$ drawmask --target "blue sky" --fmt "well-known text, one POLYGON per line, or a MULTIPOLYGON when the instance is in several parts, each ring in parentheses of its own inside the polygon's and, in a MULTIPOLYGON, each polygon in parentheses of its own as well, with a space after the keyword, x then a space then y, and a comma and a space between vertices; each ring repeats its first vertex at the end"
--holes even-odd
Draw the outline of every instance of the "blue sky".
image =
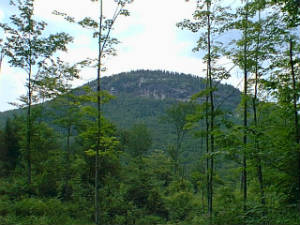
MULTIPOLYGON (((117 47, 118 55, 106 59, 105 64, 108 69, 104 74, 106 76, 121 72, 139 69, 158 69, 189 73, 202 76, 205 66, 202 61, 200 53, 193 53, 192 51, 198 36, 187 31, 183 31, 176 27, 176 23, 181 21, 185 18, 190 18, 195 8, 195 0, 187 2, 184 0, 136 0, 128 7, 131 13, 130 17, 120 17, 116 24, 115 29, 111 35, 118 38, 121 42, 117 47)), ((47 31, 54 32, 64 31, 70 33, 74 38, 74 42, 69 47, 69 51, 60 55, 64 60, 71 63, 79 61, 87 57, 93 58, 97 53, 96 40, 92 38, 89 32, 80 28, 77 26, 68 24, 59 17, 53 15, 51 11, 56 10, 68 13, 79 19, 86 16, 97 18, 98 13, 98 9, 97 5, 89 0, 35 0, 35 12, 37 19, 42 19, 48 23, 47 31)), ((24 86, 26 75, 23 71, 11 68, 4 59, 0 76, 0 111, 3 111, 14 108, 7 102, 16 102, 19 96, 27 93, 24 86)), ((16 9, 8 5, 9 0, 0 0, 0 22, 9 22, 8 18, 11 14, 16 13, 16 9)), ((92 68, 82 70, 80 80, 74 82, 74 87, 96 78, 96 70, 92 68)), ((114 9, 113 0, 104 0, 104 10, 108 18, 114 9)), ((228 82, 234 85, 238 83, 239 77, 234 75, 228 82)), ((221 63, 230 64, 229 60, 224 58, 221 63)), ((225 1, 229 4, 237 1, 230 0, 225 1)), ((0 33, 0 38, 4 35, 0 33)))

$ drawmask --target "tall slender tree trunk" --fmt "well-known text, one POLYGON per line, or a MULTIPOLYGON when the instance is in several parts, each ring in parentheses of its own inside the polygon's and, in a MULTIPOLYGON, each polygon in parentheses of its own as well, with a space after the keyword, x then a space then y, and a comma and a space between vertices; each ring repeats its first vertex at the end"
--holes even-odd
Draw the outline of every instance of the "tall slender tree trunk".
POLYGON ((100 13, 99 20, 99 25, 98 50, 98 54, 97 75, 97 144, 96 148, 95 165, 95 224, 98 225, 100 224, 100 218, 99 213, 100 215, 99 202, 99 183, 98 179, 99 173, 98 175, 99 167, 99 152, 100 148, 101 126, 101 98, 100 94, 101 88, 100 84, 102 57, 102 47, 101 49, 102 41, 101 37, 102 35, 102 31, 103 11, 103 1, 101 0, 99 2, 100 13))
MULTIPOLYGON (((294 116, 295 134, 295 140, 297 144, 300 144, 300 135, 299 120, 298 115, 297 104, 298 94, 299 90, 297 90, 296 85, 296 78, 294 66, 293 54, 293 41, 294 40, 290 39, 289 44, 289 48, 290 66, 292 79, 293 97, 293 106, 294 116)), ((299 190, 300 188, 300 150, 299 148, 298 159, 298 174, 299 190)), ((300 210, 300 205, 299 208, 300 210)))
POLYGON ((31 179, 32 181, 31 175, 32 177, 31 168, 31 135, 32 131, 31 110, 32 98, 31 83, 30 78, 31 80, 31 72, 29 76, 28 91, 28 100, 27 117, 27 141, 26 145, 27 153, 27 174, 28 185, 31 185, 31 179))
MULTIPOLYGON (((260 47, 260 31, 259 29, 257 36, 255 59, 255 80, 253 101, 253 115, 254 125, 257 132, 257 123, 258 125, 257 118, 257 101, 258 87, 259 71, 259 67, 258 58, 260 47)), ((264 188, 263 177, 261 161, 260 152, 259 140, 258 139, 257 133, 256 132, 254 138, 256 154, 255 157, 256 161, 257 173, 260 189, 261 201, 262 205, 265 206, 265 199, 264 188)), ((261 26, 261 13, 259 9, 259 26, 261 26)))
POLYGON ((179 131, 177 130, 176 146, 175 152, 176 150, 175 155, 176 159, 175 160, 175 173, 176 177, 179 177, 180 175, 180 170, 179 172, 180 168, 179 159, 179 155, 181 147, 181 142, 180 138, 181 140, 180 135, 181 135, 179 131))
MULTIPOLYGON (((209 131, 210 127, 209 122, 209 113, 208 109, 209 105, 208 103, 209 101, 209 97, 210 96, 206 95, 205 109, 205 113, 206 131, 206 155, 207 153, 206 162, 206 170, 207 188, 207 211, 209 215, 210 203, 210 168, 209 151, 209 131)), ((206 86, 206 89, 208 89, 209 85, 209 81, 208 70, 207 68, 206 86)))
POLYGON ((70 161, 71 147, 70 143, 71 131, 71 125, 68 125, 67 131, 67 135, 66 146, 67 144, 65 159, 66 168, 64 184, 63 191, 63 198, 66 200, 68 197, 68 185, 70 177, 70 161))
MULTIPOLYGON (((28 63, 29 67, 28 76, 28 99, 27 118, 27 141, 26 145, 27 155, 27 177, 29 189, 32 189, 30 188, 32 180, 32 174, 31 155, 31 146, 32 126, 31 115, 32 95, 32 85, 31 81, 32 77, 32 49, 31 38, 29 35, 29 56, 28 63)), ((31 19, 32 18, 29 18, 29 22, 31 19)), ((31 190, 30 190, 30 194, 31 194, 31 190)))
POLYGON ((68 163, 69 163, 71 152, 71 146, 70 139, 72 130, 72 126, 73 125, 69 124, 67 130, 67 158, 66 158, 68 163))
MULTIPOLYGON (((214 133, 213 135, 214 127, 214 104, 213 89, 213 85, 211 61, 211 23, 210 12, 211 2, 207 0, 207 13, 208 11, 207 18, 207 22, 208 30, 207 34, 208 52, 208 70, 209 86, 210 90, 209 94, 210 100, 210 152, 213 153, 214 151, 214 133)), ((210 190, 209 192, 210 196, 209 215, 210 219, 210 223, 212 223, 213 205, 213 184, 214 164, 214 159, 213 154, 211 154, 210 159, 210 173, 209 177, 210 179, 209 184, 210 190)))
POLYGON ((300 143, 299 123, 299 119, 297 111, 297 99, 298 97, 296 85, 296 78, 294 66, 293 53, 293 41, 291 40, 289 41, 290 47, 289 53, 290 61, 291 73, 292 79, 293 97, 293 104, 295 120, 294 119, 295 129, 296 134, 295 135, 295 139, 297 143, 300 143))
POLYGON ((246 1, 245 24, 243 35, 244 35, 244 63, 244 111, 243 122, 244 128, 243 143, 244 147, 243 154, 243 176, 242 174, 243 182, 243 207, 245 213, 247 210, 247 129, 248 125, 247 116, 248 106, 247 101, 248 101, 247 97, 248 83, 248 76, 247 59, 248 61, 247 54, 247 50, 248 26, 248 1, 246 1))

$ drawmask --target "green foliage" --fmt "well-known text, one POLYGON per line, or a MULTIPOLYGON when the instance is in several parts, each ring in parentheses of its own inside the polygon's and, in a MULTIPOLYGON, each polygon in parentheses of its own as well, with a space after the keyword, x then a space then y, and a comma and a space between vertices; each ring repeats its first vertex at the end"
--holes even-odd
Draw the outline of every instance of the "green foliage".
POLYGON ((1 224, 43 224, 47 225, 54 224, 75 224, 81 221, 87 221, 82 219, 74 220, 70 215, 71 207, 54 198, 50 199, 25 198, 17 202, 15 202, 8 200, 1 200, 0 207, 1 209, 9 205, 6 211, 1 210, 1 214, 0 218, 1 224))
POLYGON ((10 174, 16 167, 20 154, 20 147, 18 141, 18 133, 20 129, 20 125, 18 124, 16 120, 7 119, 5 127, 3 133, 0 133, 1 143, 0 147, 0 151, 1 171, 2 171, 1 176, 5 176, 10 174))
POLYGON ((170 212, 170 220, 176 222, 178 222, 186 220, 189 215, 190 217, 191 212, 196 208, 191 204, 192 200, 193 197, 191 193, 187 192, 179 192, 174 194, 167 199, 167 205, 168 209, 170 212))
POLYGON ((144 217, 137 220, 136 223, 137 224, 153 225, 160 224, 164 224, 165 222, 166 221, 162 218, 158 216, 150 215, 148 215, 144 217))
MULTIPOLYGON (((199 132, 196 140, 188 133, 182 144, 183 151, 181 158, 180 177, 174 175, 174 161, 168 153, 165 146, 176 143, 176 134, 168 124, 161 124, 161 116, 170 108, 183 107, 181 103, 174 105, 174 100, 160 100, 147 97, 134 97, 119 91, 117 97, 104 105, 104 111, 123 131, 119 131, 102 115, 101 120, 102 126, 99 176, 100 186, 99 190, 100 194, 101 218, 106 224, 156 224, 165 223, 210 224, 206 212, 207 202, 206 195, 205 157, 203 139, 199 132), (128 153, 135 145, 129 146, 130 141, 141 145, 135 149, 147 149, 136 157, 128 153), (149 151, 144 144, 149 140, 151 131, 153 146, 149 151), (131 127, 137 117, 141 123, 131 127), (130 108, 131 112, 121 115, 130 108), (122 119, 128 115, 128 120, 122 119)), ((0 187, 1 201, 1 224, 88 224, 93 220, 94 204, 93 198, 94 190, 94 157, 97 138, 96 139, 95 108, 87 102, 94 102, 95 96, 86 90, 77 90, 50 104, 62 110, 55 119, 46 119, 53 129, 40 119, 46 115, 45 111, 53 110, 44 105, 33 109, 33 130, 35 135, 33 139, 32 148, 34 165, 33 170, 34 177, 31 192, 33 196, 29 199, 22 167, 24 162, 22 157, 18 159, 15 170, 11 169, 12 175, 2 180, 0 187), (71 125, 72 129, 70 136, 70 150, 69 167, 66 163, 66 128, 71 125), (16 206, 23 217, 15 214, 16 206), (66 185, 65 179, 68 173, 69 178, 66 185), (77 96, 76 92, 84 95, 77 96)), ((268 213, 262 216, 266 209, 261 206, 257 193, 259 189, 255 173, 255 160, 249 159, 249 174, 252 183, 249 189, 249 202, 247 214, 242 213, 242 199, 239 191, 241 134, 243 130, 235 118, 227 114, 219 114, 217 121, 219 127, 215 132, 217 146, 216 159, 220 162, 217 167, 218 172, 215 176, 215 212, 213 216, 213 224, 241 224, 247 217, 247 223, 253 224, 257 221, 282 224, 297 224, 295 218, 295 198, 297 198, 297 185, 295 165, 296 159, 292 122, 293 115, 288 106, 280 108, 276 103, 260 102, 258 106, 259 116, 259 126, 255 129, 249 126, 249 136, 259 133, 259 141, 264 148, 260 155, 263 160, 266 190, 266 198, 268 213), (282 218, 283 212, 288 217, 282 218)), ((10 138, 15 136, 22 156, 25 141, 24 136, 24 119, 17 117, 9 122, 12 126, 9 132, 16 132, 10 138)), ((181 120, 173 119, 174 123, 187 122, 194 122, 204 117, 198 116, 206 110, 201 105, 196 107, 197 118, 185 115, 181 120)), ((112 77, 110 86, 106 86, 110 91, 112 86, 118 91, 115 81, 112 77)), ((138 83, 134 77, 131 91, 135 93, 138 83)), ((251 142, 248 147, 249 155, 253 155, 251 142)), ((109 99, 112 98, 106 93, 102 93, 109 99)), ((0 136, 5 137, 5 129, 0 136)))
POLYGON ((134 157, 139 157, 147 153, 147 152, 150 148, 152 144, 152 138, 150 133, 147 127, 143 124, 134 124, 130 130, 125 134, 125 139, 126 139, 125 143, 127 151, 134 157))
MULTIPOLYGON (((207 50, 209 45, 207 33, 211 33, 211 51, 203 58, 205 62, 211 61, 214 65, 211 69, 212 82, 190 75, 160 71, 139 70, 103 78, 100 83, 105 91, 98 92, 96 80, 82 87, 71 90, 70 81, 78 77, 79 68, 96 61, 86 60, 74 65, 65 64, 53 55, 58 50, 66 51, 66 44, 73 39, 65 33, 43 36, 47 24, 33 20, 33 0, 13 1, 21 13, 11 17, 11 26, 1 22, 0 26, 8 35, 1 48, 1 54, 6 53, 11 65, 24 69, 28 76, 29 95, 23 99, 27 108, 1 113, 0 148, 0 224, 58 224, 91 224, 98 204, 101 224, 184 224, 188 225, 211 224, 287 224, 294 225, 299 224, 300 183, 299 166, 299 84, 299 41, 293 34, 293 30, 299 23, 299 7, 292 7, 295 1, 252 1, 243 8, 238 8, 234 17, 231 10, 219 7, 218 1, 198 1, 193 21, 185 20, 179 26, 201 34, 195 50, 207 50), (250 87, 242 97, 237 89, 212 80, 228 78, 229 73, 216 64, 224 52, 238 66, 256 77, 248 81, 250 85, 254 84, 254 92, 250 87), (226 52, 216 38, 230 29, 245 31, 242 39, 231 42, 226 52), (243 169, 243 155, 247 158, 247 202, 241 190, 241 173, 243 169), (213 184, 213 215, 206 215, 209 207, 209 177, 213 184), (32 179, 29 186, 24 172, 27 168, 30 153, 32 179), (206 146, 213 136, 214 152, 208 152, 206 146), (240 105, 246 104, 256 109, 249 109, 242 115, 240 105), (243 115, 248 115, 248 126, 243 126, 241 120, 243 115), (96 103, 101 103, 102 114, 97 112, 96 103), (210 169, 207 164, 212 158, 216 163, 210 169), (207 128, 205 118, 215 120, 207 128), (213 93, 214 102, 206 102, 213 93), (266 8, 271 5, 276 6, 271 10, 266 8), (42 100, 43 104, 31 105, 42 100), (94 163, 97 155, 99 166, 94 163), (247 134, 247 143, 242 138, 247 134), (35 89, 31 89, 30 84, 34 84, 35 89), (212 23, 210 27, 208 17, 212 23)), ((115 1, 117 8, 115 17, 98 22, 88 17, 78 21, 79 25, 94 30, 93 36, 100 38, 100 50, 103 57, 115 53, 113 46, 119 41, 108 37, 117 16, 130 14, 123 6, 132 1, 115 1), (97 31, 100 25, 104 33, 97 31)), ((63 13, 55 12, 71 22, 77 21, 63 13)))

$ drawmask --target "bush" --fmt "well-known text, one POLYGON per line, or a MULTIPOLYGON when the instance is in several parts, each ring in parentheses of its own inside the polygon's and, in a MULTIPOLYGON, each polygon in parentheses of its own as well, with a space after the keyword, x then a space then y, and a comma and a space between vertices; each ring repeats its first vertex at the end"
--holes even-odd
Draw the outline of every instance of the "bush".
POLYGON ((139 225, 150 225, 163 224, 165 223, 164 219, 160 218, 162 217, 151 215, 147 215, 149 216, 145 216, 137 220, 136 219, 136 224, 139 225))
POLYGON ((167 198, 167 205, 169 212, 169 218, 173 221, 177 222, 179 221, 183 221, 190 215, 188 214, 192 212, 192 202, 193 196, 191 193, 187 192, 178 192, 167 198))
POLYGON ((9 201, 8 196, 1 196, 0 199, 0 216, 5 216, 11 212, 12 210, 12 204, 10 200, 9 201))
POLYGON ((33 216, 41 216, 46 215, 46 209, 47 205, 40 199, 30 198, 25 198, 15 203, 15 207, 16 215, 22 217, 33 216))
POLYGON ((82 210, 77 204, 71 203, 62 202, 58 199, 54 198, 48 199, 24 198, 19 201, 15 202, 8 200, 8 197, 6 196, 0 198, 0 225, 8 225, 12 224, 23 225, 35 224, 48 225, 76 224, 85 224, 90 222, 85 214, 85 210, 82 210), (74 217, 71 216, 73 210, 74 217), (75 211, 80 213, 76 215, 75 211))

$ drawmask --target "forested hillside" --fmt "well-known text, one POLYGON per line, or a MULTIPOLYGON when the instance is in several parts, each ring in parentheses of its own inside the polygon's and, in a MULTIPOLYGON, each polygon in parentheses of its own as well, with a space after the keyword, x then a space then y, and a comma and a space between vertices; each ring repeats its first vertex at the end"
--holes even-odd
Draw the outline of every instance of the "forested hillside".
MULTIPOLYGON (((157 71, 150 71, 141 70, 119 74, 102 78, 102 87, 116 97, 103 106, 103 110, 105 117, 120 128, 129 129, 134 123, 143 123, 150 129, 153 138, 152 149, 160 149, 172 142, 171 138, 175 132, 171 125, 163 121, 167 109, 179 101, 186 102, 190 100, 191 96, 205 89, 205 79, 194 76, 176 73, 157 71)), ((216 98, 218 107, 229 112, 234 112, 240 101, 240 92, 236 89, 229 85, 225 85, 217 84, 216 98)), ((93 89, 95 81, 88 84, 93 89)), ((203 97, 198 103, 204 102, 203 97)), ((191 145, 196 144, 192 141, 191 145)))
POLYGON ((279 224, 300 225, 300 132, 299 115, 300 77, 299 6, 299 0, 247 0, 224 8, 223 1, 199 0, 195 2, 195 10, 192 16, 176 24, 178 28, 190 31, 198 37, 194 51, 204 56, 199 62, 204 69, 199 71, 201 77, 162 70, 136 70, 103 77, 106 61, 117 54, 115 46, 119 41, 112 36, 118 16, 130 16, 127 6, 134 1, 127 0, 111 1, 110 5, 116 7, 112 18, 103 16, 107 6, 100 0, 92 2, 100 9, 96 20, 90 17, 74 18, 66 13, 55 11, 55 15, 92 32, 92 37, 97 39, 97 59, 87 58, 73 64, 65 62, 59 54, 67 54, 67 47, 74 39, 66 32, 50 33, 45 23, 35 16, 35 0, 11 0, 16 10, 7 23, 0 23, 0 27, 4 34, 0 39, 0 64, 4 59, 7 66, 22 71, 26 79, 26 94, 15 103, 17 109, 0 113, 0 224, 9 225, 17 224, 78 225, 84 224, 109 225, 161 225, 166 224, 189 225, 254 225, 258 224, 271 225, 279 224), (84 68, 95 69, 96 79, 77 88, 71 86, 82 74, 84 68), (242 90, 222 83, 236 74, 240 74, 242 90))
MULTIPOLYGON (((205 89, 205 79, 190 75, 159 71, 140 70, 109 76, 102 79, 102 88, 115 97, 103 105, 103 110, 104 116, 112 122, 119 129, 128 129, 134 124, 145 124, 150 130, 153 141, 151 149, 160 149, 164 148, 175 139, 175 129, 172 129, 172 125, 163 121, 167 109, 178 102, 186 102, 190 100, 191 96, 205 89)), ((240 101, 240 91, 228 85, 217 84, 216 98, 218 107, 231 113, 235 111, 240 101)), ((6 120, 17 115, 25 114, 25 111, 19 110, 14 110, 0 113, 1 128, 4 128, 6 120)), ((80 88, 74 90, 74 95, 79 95, 84 92, 82 87, 86 86, 95 90, 96 81, 93 81, 80 88)), ((51 114, 44 113, 44 121, 50 121, 55 120, 51 114)), ((190 139, 189 141, 185 141, 184 144, 189 143, 189 147, 197 145, 197 139, 190 139)), ((52 108, 49 106, 55 104, 55 99, 44 104, 43 108, 52 108)), ((198 103, 204 102, 203 97, 198 103)), ((59 114, 59 107, 56 113, 59 114)), ((48 124, 51 126, 51 122, 48 124)), ((190 137, 193 135, 187 135, 190 137)))

